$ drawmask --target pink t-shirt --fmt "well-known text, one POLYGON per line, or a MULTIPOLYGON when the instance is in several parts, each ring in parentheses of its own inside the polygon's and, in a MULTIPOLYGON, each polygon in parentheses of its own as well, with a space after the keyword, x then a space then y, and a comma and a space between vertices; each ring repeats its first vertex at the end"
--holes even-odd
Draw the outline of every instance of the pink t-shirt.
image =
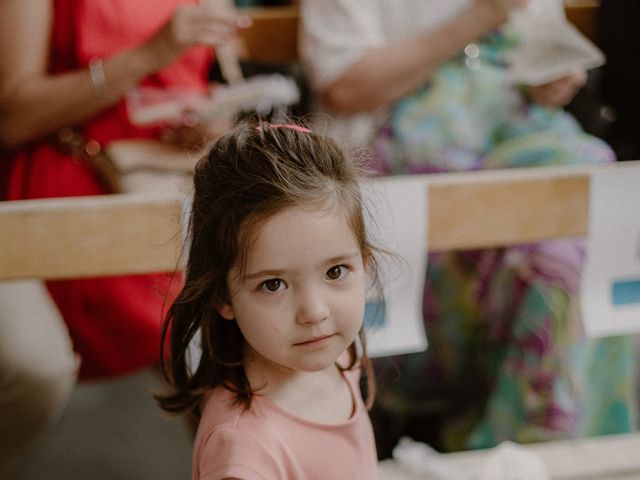
POLYGON ((232 405, 234 394, 221 387, 216 388, 206 400, 195 441, 192 479, 197 480, 216 480, 230 477, 245 480, 259 479, 264 480, 330 480, 334 479, 373 480, 377 478, 377 459, 372 427, 358 388, 359 369, 344 372, 344 379, 349 385, 355 407, 352 417, 342 424, 327 425, 314 422, 292 415, 262 396, 254 396, 251 408, 247 410, 232 405))

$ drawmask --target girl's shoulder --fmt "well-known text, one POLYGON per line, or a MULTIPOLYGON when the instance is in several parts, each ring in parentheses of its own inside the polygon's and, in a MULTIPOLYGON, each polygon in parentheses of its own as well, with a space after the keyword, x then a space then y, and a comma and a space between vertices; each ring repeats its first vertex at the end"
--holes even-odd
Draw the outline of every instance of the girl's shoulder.
POLYGON ((197 479, 207 475, 213 475, 217 478, 279 478, 281 467, 273 449, 273 439, 265 425, 253 408, 247 409, 234 403, 234 394, 223 387, 218 387, 210 392, 206 397, 194 445, 193 478, 197 479))
POLYGON ((194 471, 207 471, 225 466, 224 475, 238 478, 253 477, 246 472, 225 469, 230 464, 253 464, 261 458, 265 458, 264 450, 269 444, 269 439, 265 438, 264 423, 255 412, 255 401, 249 409, 235 403, 235 394, 224 387, 220 386, 213 389, 205 395, 200 419, 194 445, 194 471), (253 459, 252 454, 258 455, 259 459, 253 459))
POLYGON ((223 436, 236 435, 228 432, 238 432, 240 437, 248 434, 254 437, 268 437, 273 436, 273 420, 268 403, 259 395, 253 395, 250 408, 236 402, 236 394, 222 386, 218 386, 205 395, 195 443, 208 441, 213 436, 220 436, 220 432, 227 432, 223 436))
POLYGON ((247 409, 236 403, 236 394, 222 386, 219 386, 212 389, 204 396, 201 411, 201 416, 198 431, 205 429, 210 431, 214 429, 228 425, 233 425, 237 426, 240 421, 245 421, 251 418, 252 414, 251 409, 247 409))

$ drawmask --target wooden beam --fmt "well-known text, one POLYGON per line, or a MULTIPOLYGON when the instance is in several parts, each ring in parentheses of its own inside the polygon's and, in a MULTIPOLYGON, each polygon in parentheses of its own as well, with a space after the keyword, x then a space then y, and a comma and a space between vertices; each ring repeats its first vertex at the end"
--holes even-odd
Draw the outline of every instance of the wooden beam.
POLYGON ((37 277, 53 279, 153 272, 158 271, 172 271, 175 267, 180 251, 180 202, 174 198, 150 197, 122 195, 0 202, 0 279, 37 277))
MULTIPOLYGON (((37 277, 42 278, 67 278, 174 270, 182 247, 180 223, 181 200, 175 197, 122 194, 109 196, 0 202, 0 279, 37 277)), ((494 247, 534 242, 550 238, 580 236, 586 234, 588 225, 589 177, 592 171, 611 168, 639 169, 640 162, 625 162, 615 165, 595 167, 552 167, 456 173, 422 176, 429 197, 428 242, 431 251, 494 247)), ((380 181, 403 182, 403 176, 385 178, 380 181)))
POLYGON ((429 187, 429 223, 428 242, 430 251, 482 248, 528 243, 556 237, 567 237, 584 235, 587 230, 589 177, 584 169, 568 168, 550 168, 471 172, 431 176, 425 180, 429 187))
POLYGON ((297 40, 299 17, 299 7, 295 5, 278 7, 261 7, 243 8, 242 12, 251 17, 253 23, 251 27, 241 32, 244 45, 246 50, 244 58, 258 62, 270 64, 292 64, 298 61, 297 40))
POLYGON ((565 13, 568 20, 575 25, 577 29, 593 42, 597 43, 597 22, 598 9, 600 5, 600 0, 565 0, 565 13))

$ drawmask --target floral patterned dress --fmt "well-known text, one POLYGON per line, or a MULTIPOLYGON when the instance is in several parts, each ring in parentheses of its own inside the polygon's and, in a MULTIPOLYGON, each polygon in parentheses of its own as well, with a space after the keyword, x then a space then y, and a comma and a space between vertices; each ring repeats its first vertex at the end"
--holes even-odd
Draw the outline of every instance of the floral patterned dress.
MULTIPOLYGON (((584 239, 570 238, 505 248, 429 254, 424 301, 425 326, 430 346, 426 352, 377 360, 379 410, 406 424, 426 413, 434 416, 442 427, 437 446, 447 450, 491 447, 505 440, 528 442, 625 432, 634 425, 633 366, 633 345, 630 337, 589 339, 584 336, 578 303, 580 274, 585 255, 584 239)), ((383 174, 402 174, 553 165, 578 165, 614 162, 614 154, 605 143, 584 133, 570 115, 528 103, 519 90, 510 84, 500 55, 514 43, 507 35, 498 32, 472 50, 473 56, 463 55, 442 66, 431 83, 397 104, 388 123, 378 132, 375 141, 374 166, 383 174)))

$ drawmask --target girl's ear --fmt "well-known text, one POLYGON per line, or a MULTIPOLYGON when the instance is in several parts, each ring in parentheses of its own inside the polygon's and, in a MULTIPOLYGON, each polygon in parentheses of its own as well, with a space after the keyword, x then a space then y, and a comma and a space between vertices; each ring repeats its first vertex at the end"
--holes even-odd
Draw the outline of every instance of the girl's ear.
POLYGON ((225 319, 230 320, 234 320, 235 318, 233 308, 230 303, 226 303, 219 307, 218 306, 218 311, 221 316, 225 319))

